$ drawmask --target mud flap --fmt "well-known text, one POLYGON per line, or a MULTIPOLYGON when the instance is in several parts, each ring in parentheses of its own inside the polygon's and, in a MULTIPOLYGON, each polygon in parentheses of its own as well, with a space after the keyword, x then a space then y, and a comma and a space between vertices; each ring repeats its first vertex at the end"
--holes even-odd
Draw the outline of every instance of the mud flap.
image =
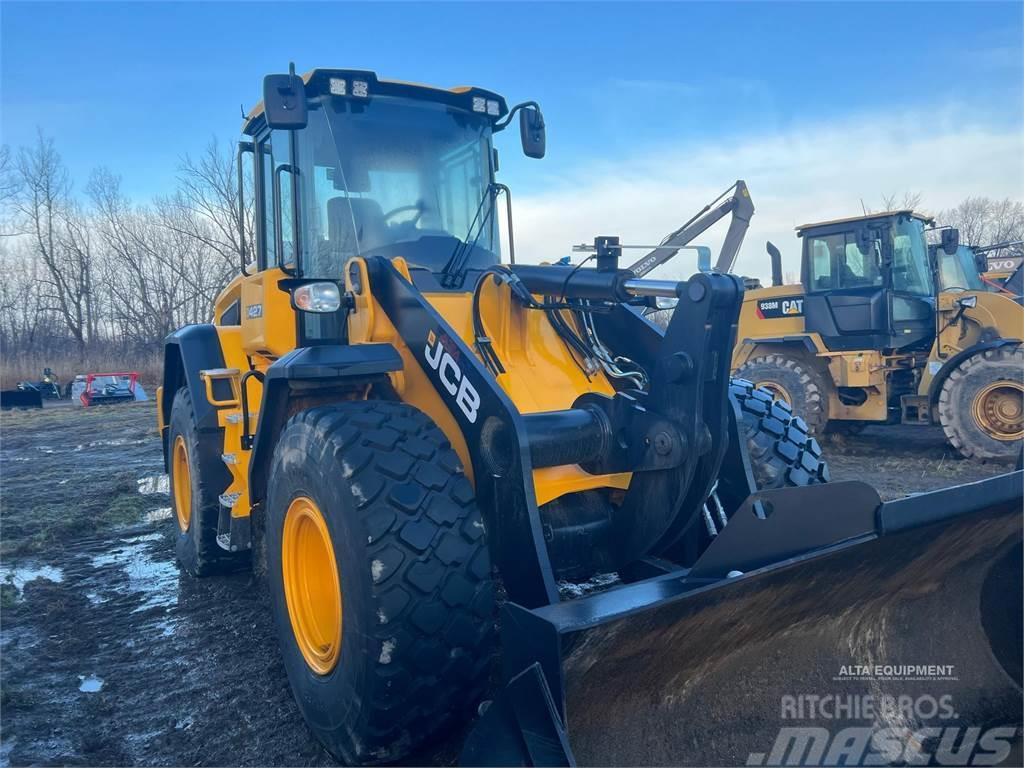
POLYGON ((1022 705, 1021 682, 1021 521, 1023 472, 882 504, 874 490, 859 482, 762 492, 749 499, 693 567, 575 600, 532 610, 506 603, 502 617, 504 680, 513 682, 501 689, 467 741, 462 761, 470 764, 703 765, 1015 764, 1020 761, 1022 705), (536 749, 538 732, 549 746, 569 742, 562 760, 536 749), (515 696, 533 718, 526 729, 510 704, 515 696), (535 705, 524 706, 524 688, 535 705))

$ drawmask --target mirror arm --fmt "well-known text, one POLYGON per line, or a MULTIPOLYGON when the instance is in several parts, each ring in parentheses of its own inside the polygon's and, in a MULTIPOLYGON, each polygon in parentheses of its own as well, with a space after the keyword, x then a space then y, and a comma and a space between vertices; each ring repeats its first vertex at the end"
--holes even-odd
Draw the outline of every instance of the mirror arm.
POLYGON ((537 110, 538 115, 541 115, 541 121, 543 119, 539 104, 534 101, 527 101, 515 105, 507 114, 504 119, 496 122, 492 128, 492 133, 497 133, 506 128, 511 122, 516 113, 522 109, 528 107, 532 107, 537 110))

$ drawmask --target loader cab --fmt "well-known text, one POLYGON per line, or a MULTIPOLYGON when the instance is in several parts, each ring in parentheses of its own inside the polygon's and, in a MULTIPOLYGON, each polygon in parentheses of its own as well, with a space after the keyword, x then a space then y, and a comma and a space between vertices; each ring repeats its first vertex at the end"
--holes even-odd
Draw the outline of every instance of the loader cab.
POLYGON ((924 232, 929 219, 908 210, 805 225, 797 229, 803 241, 802 262, 802 280, 805 291, 804 308, 806 331, 819 333, 829 349, 837 351, 863 349, 893 350, 926 347, 934 336, 935 288, 924 232))
MULTIPOLYGON (((304 75, 271 75, 264 81, 264 100, 247 118, 242 131, 253 139, 240 151, 252 153, 255 175, 255 263, 248 272, 280 271, 295 285, 330 280, 342 286, 346 262, 355 256, 403 257, 414 271, 437 274, 456 253, 468 269, 482 269, 501 262, 496 196, 504 189, 494 183, 497 161, 492 135, 508 125, 509 110, 503 98, 489 91, 467 87, 442 89, 380 79, 371 71, 318 69, 304 75)), ((298 319, 296 344, 336 343, 344 331, 340 313, 306 311, 292 303, 298 319)), ((535 105, 519 109, 524 152, 535 158, 544 155, 543 122, 535 105)), ((248 317, 242 306, 242 325, 272 321, 248 317)))

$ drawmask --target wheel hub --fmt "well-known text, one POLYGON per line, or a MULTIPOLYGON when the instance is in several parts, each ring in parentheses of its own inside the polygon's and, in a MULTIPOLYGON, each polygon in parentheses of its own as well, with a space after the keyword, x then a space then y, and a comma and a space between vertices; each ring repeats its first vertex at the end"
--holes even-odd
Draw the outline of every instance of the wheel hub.
POLYGON ((1024 438, 1024 387, 1019 383, 1005 380, 991 383, 980 391, 974 399, 973 412, 976 421, 986 433, 1000 441, 1012 441, 1024 438))
POLYGON ((792 397, 786 388, 774 381, 759 381, 755 383, 755 387, 764 389, 770 392, 776 400, 780 400, 791 406, 793 405, 792 397))
POLYGON ((285 597, 294 639, 308 666, 318 675, 326 675, 335 668, 340 654, 342 623, 342 594, 334 552, 326 522, 316 503, 310 497, 300 496, 293 500, 286 513, 282 536, 282 573, 285 597))
POLYGON ((187 448, 183 435, 177 435, 174 443, 172 457, 172 472, 174 503, 177 522, 181 531, 186 532, 190 525, 192 496, 190 466, 187 448))

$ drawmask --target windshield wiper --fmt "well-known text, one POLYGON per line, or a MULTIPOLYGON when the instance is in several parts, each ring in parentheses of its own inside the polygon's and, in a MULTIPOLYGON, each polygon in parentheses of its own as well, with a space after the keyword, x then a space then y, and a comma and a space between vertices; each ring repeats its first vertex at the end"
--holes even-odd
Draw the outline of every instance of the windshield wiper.
POLYGON ((467 263, 488 221, 493 214, 494 209, 495 187, 494 183, 489 183, 485 188, 467 232, 465 241, 459 240, 442 270, 441 285, 447 288, 461 287, 465 279, 467 263))

